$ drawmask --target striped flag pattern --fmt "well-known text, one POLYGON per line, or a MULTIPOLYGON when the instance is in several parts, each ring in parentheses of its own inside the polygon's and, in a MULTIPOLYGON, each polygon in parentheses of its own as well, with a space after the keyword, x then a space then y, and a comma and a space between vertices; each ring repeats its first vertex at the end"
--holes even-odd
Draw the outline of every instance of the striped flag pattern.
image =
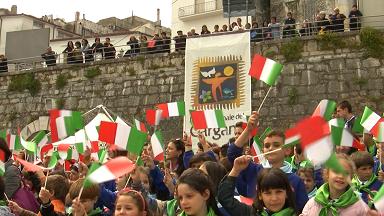
POLYGON ((151 138, 152 152, 153 150, 154 159, 158 161, 164 161, 164 143, 162 135, 160 131, 155 131, 151 138))
POLYGON ((5 164, 6 160, 5 157, 5 153, 1 148, 0 151, 0 176, 3 176, 5 172, 5 164))
POLYGON ((179 101, 181 102, 175 102, 159 104, 157 105, 157 109, 162 110, 162 118, 165 119, 171 117, 181 116, 185 116, 185 102, 183 101, 179 101))
POLYGON ((139 121, 140 120, 134 119, 135 123, 135 125, 136 129, 137 129, 142 132, 147 133, 147 129, 144 123, 139 121))
POLYGON ((99 138, 100 141, 108 143, 114 145, 118 148, 122 150, 126 150, 129 152, 137 154, 137 155, 141 154, 144 144, 146 140, 146 134, 139 131, 135 128, 122 124, 112 122, 108 122, 102 121, 100 125, 99 138))
POLYGON ((224 115, 222 110, 206 110, 202 111, 191 111, 191 115, 193 126, 195 130, 209 128, 224 128, 226 127, 224 115))
POLYGON ((331 126, 331 130, 332 140, 335 145, 342 146, 351 147, 355 148, 359 150, 364 150, 365 148, 365 146, 364 145, 360 143, 360 141, 353 137, 353 136, 350 131, 346 128, 340 127, 331 126))
POLYGON ((84 127, 83 120, 81 113, 79 112, 67 110, 60 110, 54 109, 56 110, 50 110, 50 118, 51 138, 52 142, 56 142, 57 141, 65 138, 72 135, 78 130, 83 128, 84 127))
POLYGON ((147 110, 146 111, 146 120, 148 124, 152 126, 156 126, 159 125, 159 124, 162 119, 162 110, 155 110, 149 109, 147 110))
POLYGON ((260 154, 264 153, 262 152, 263 146, 262 142, 258 136, 256 136, 253 138, 253 142, 252 145, 250 149, 251 155, 254 156, 254 160, 256 163, 265 164, 266 162, 266 161, 265 157, 260 154))
POLYGON ((336 108, 336 102, 331 100, 325 99, 324 99, 320 101, 320 102, 313 113, 312 116, 319 116, 323 117, 326 121, 328 121, 332 118, 332 114, 333 114, 336 108))
POLYGON ((300 143, 300 137, 301 139, 300 132, 296 129, 298 128, 292 128, 285 131, 285 141, 284 146, 294 146, 300 143))
POLYGON ((249 75, 259 80, 263 81, 270 86, 275 84, 277 79, 281 72, 283 67, 284 66, 272 60, 256 54, 253 59, 251 67, 249 71, 249 75))

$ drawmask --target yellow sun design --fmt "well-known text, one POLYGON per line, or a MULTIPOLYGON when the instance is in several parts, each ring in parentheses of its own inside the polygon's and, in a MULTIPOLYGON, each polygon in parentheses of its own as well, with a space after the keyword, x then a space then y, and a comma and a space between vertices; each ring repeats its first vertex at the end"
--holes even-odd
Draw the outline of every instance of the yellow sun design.
POLYGON ((234 71, 233 67, 229 66, 228 66, 224 68, 224 72, 225 76, 229 76, 233 75, 234 71))

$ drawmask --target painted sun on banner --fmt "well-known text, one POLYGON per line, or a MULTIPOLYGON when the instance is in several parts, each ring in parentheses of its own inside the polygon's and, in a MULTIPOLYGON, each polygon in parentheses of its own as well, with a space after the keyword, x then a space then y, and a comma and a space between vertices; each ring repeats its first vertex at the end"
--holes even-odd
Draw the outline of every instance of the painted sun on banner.
MULTIPOLYGON (((216 142, 221 145, 227 143, 230 137, 234 137, 234 126, 237 121, 245 121, 245 115, 249 115, 251 111, 251 85, 248 73, 250 65, 250 44, 249 33, 237 33, 233 34, 212 35, 209 37, 189 38, 187 42, 186 53, 185 74, 185 101, 187 110, 223 110, 223 112, 227 128, 212 128, 206 129, 201 132, 210 140, 216 142)), ((184 126, 186 131, 196 134, 189 120, 191 115, 187 112, 184 126)))

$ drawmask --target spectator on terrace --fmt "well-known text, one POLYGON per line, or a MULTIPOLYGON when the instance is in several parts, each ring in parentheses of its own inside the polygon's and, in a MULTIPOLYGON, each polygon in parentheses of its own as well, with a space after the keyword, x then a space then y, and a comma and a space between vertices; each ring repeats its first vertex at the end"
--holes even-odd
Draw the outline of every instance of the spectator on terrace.
POLYGON ((236 22, 239 29, 244 29, 244 25, 243 27, 241 18, 237 18, 237 22, 236 22))
POLYGON ((74 45, 72 41, 68 41, 67 46, 63 52, 64 53, 68 54, 67 55, 67 63, 69 64, 73 64, 74 62, 73 56, 73 52, 75 48, 74 49, 74 45))
POLYGON ((220 32, 219 29, 220 28, 219 25, 215 25, 214 28, 214 32, 211 33, 219 33, 220 32))
POLYGON ((188 31, 187 33, 187 37, 192 37, 193 36, 191 31, 188 31))
POLYGON ((160 38, 159 34, 155 34, 152 40, 153 42, 152 52, 155 53, 161 53, 163 48, 162 45, 163 47, 163 42, 161 36, 160 38))
POLYGON ((223 32, 227 32, 228 30, 228 26, 224 24, 222 27, 223 28, 219 31, 223 32))
POLYGON ((175 48, 176 52, 180 51, 184 51, 185 50, 186 42, 186 34, 185 36, 181 30, 180 30, 178 31, 177 32, 177 36, 174 37, 175 44, 175 48))
POLYGON ((272 17, 271 19, 271 23, 268 24, 268 26, 270 29, 271 33, 271 37, 274 39, 279 39, 280 37, 280 23, 277 22, 277 18, 276 17, 272 17))
POLYGON ((350 24, 350 29, 351 31, 355 30, 359 30, 361 26, 360 21, 360 17, 364 16, 363 15, 357 8, 357 6, 355 3, 352 7, 352 9, 349 14, 350 24))
POLYGON ((340 12, 339 8, 335 8, 334 10, 334 14, 333 14, 331 19, 332 21, 333 27, 332 29, 336 32, 343 32, 344 30, 344 21, 346 17, 344 14, 340 14, 340 12))
POLYGON ((313 29, 310 22, 308 20, 304 20, 302 26, 303 27, 299 30, 300 36, 309 36, 313 34, 314 34, 313 29))
POLYGON ((139 52, 143 54, 147 53, 148 41, 147 37, 145 35, 141 35, 139 39, 140 39, 140 48, 139 52))
POLYGON ((196 33, 196 31, 195 27, 192 27, 190 31, 192 36, 196 36, 200 34, 196 33))
POLYGON ((317 29, 319 33, 320 34, 321 34, 325 31, 329 31, 330 29, 330 23, 328 19, 326 17, 326 13, 323 11, 321 11, 318 16, 317 19, 316 23, 317 29))
POLYGON ((92 50, 87 39, 82 39, 81 46, 82 44, 81 49, 82 53, 83 52, 85 58, 85 62, 90 62, 94 61, 92 50))
POLYGON ((96 39, 95 37, 95 42, 91 47, 92 51, 94 55, 94 59, 97 61, 102 59, 104 55, 103 50, 103 45, 100 41, 100 39, 98 36, 96 39))
POLYGON ((261 27, 260 29, 257 22, 253 22, 252 28, 250 34, 251 37, 251 41, 257 42, 262 41, 262 37, 263 35, 261 27))
POLYGON ((237 22, 232 22, 231 26, 230 31, 238 31, 239 29, 237 22))
POLYGON ((45 53, 44 53, 40 56, 44 59, 47 66, 48 67, 52 66, 56 66, 56 54, 52 49, 51 47, 48 47, 45 53))
POLYGON ((110 43, 110 38, 106 38, 106 40, 104 44, 104 51, 105 59, 114 59, 116 55, 116 51, 113 45, 113 44, 110 43))
POLYGON ((0 72, 8 72, 7 58, 4 56, 6 55, 0 54, 0 72))
POLYGON ((82 63, 83 63, 83 55, 81 49, 81 45, 80 41, 76 41, 75 44, 75 49, 73 51, 73 56, 74 62, 75 64, 82 63))
POLYGON ((296 34, 296 21, 293 17, 291 12, 288 12, 287 15, 287 17, 284 22, 283 35, 284 39, 286 37, 294 37, 296 34))
POLYGON ((128 42, 127 41, 127 45, 131 48, 125 52, 127 53, 124 54, 124 57, 132 57, 137 55, 140 51, 140 46, 139 42, 136 38, 135 36, 131 36, 128 42))
POLYGON ((246 23, 245 28, 246 29, 248 30, 251 29, 251 24, 250 23, 246 23))
POLYGON ((266 21, 264 21, 262 27, 262 31, 264 40, 268 40, 272 39, 271 32, 270 28, 268 26, 268 22, 266 21))
POLYGON ((208 29, 206 25, 203 25, 202 28, 201 35, 207 34, 211 34, 211 33, 208 29))
POLYGON ((170 48, 171 38, 166 35, 166 32, 161 32, 162 45, 163 51, 163 52, 170 53, 170 48))

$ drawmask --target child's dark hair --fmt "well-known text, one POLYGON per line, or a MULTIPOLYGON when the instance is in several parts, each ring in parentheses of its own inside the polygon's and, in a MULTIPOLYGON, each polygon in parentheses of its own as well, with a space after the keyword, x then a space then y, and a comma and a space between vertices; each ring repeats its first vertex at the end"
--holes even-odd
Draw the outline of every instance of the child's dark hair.
POLYGON ((214 161, 211 157, 206 154, 207 153, 201 152, 203 153, 200 153, 193 155, 189 162, 189 167, 193 167, 194 164, 199 164, 199 163, 201 164, 205 162, 206 161, 214 161))
POLYGON ((258 212, 262 212, 264 209, 264 202, 260 199, 262 192, 272 189, 282 189, 286 191, 287 199, 286 197, 284 208, 292 208, 297 212, 295 204, 295 197, 290 184, 287 176, 284 172, 279 169, 275 168, 268 169, 263 169, 257 177, 256 193, 257 193, 255 201, 253 206, 258 212))
POLYGON ((312 177, 313 179, 315 178, 314 173, 314 168, 310 167, 300 167, 297 172, 297 174, 299 177, 301 173, 302 174, 306 177, 312 177))
POLYGON ((213 190, 215 197, 217 194, 217 188, 224 176, 226 175, 227 171, 225 167, 221 164, 216 162, 211 161, 207 161, 203 163, 203 167, 204 166, 206 170, 208 175, 213 183, 213 190))
POLYGON ((354 163, 357 169, 363 166, 368 166, 373 167, 374 165, 374 161, 370 153, 363 151, 356 151, 358 152, 354 152, 350 157, 351 159, 354 163))
POLYGON ((116 207, 118 199, 122 196, 127 196, 131 197, 134 202, 135 206, 137 206, 140 212, 141 211, 145 211, 147 216, 151 216, 152 215, 150 211, 149 210, 148 204, 141 193, 137 191, 129 189, 130 188, 125 188, 117 194, 115 205, 116 207))
POLYGON ((24 179, 28 180, 32 183, 31 187, 32 185, 32 191, 36 192, 38 194, 40 192, 41 186, 41 181, 38 175, 34 172, 27 171, 23 171, 22 173, 24 177, 24 179))
POLYGON ((213 184, 211 180, 208 175, 207 175, 202 171, 198 169, 190 168, 186 170, 185 170, 181 176, 179 177, 177 185, 183 184, 187 185, 201 194, 203 194, 207 188, 210 192, 210 196, 208 200, 207 201, 207 206, 208 208, 212 208, 215 213, 215 214, 220 216, 221 214, 218 209, 213 189, 213 184))
POLYGON ((185 147, 184 142, 180 139, 175 139, 177 140, 173 140, 169 141, 172 142, 175 146, 177 151, 181 151, 182 153, 179 155, 178 160, 178 167, 175 172, 179 177, 182 174, 185 169, 183 161, 183 156, 185 151, 185 147))
POLYGON ((69 189, 69 183, 66 178, 61 175, 49 175, 47 180, 46 189, 50 191, 51 193, 53 192, 55 198, 61 200, 64 204, 65 202, 65 198, 68 193, 69 189))

